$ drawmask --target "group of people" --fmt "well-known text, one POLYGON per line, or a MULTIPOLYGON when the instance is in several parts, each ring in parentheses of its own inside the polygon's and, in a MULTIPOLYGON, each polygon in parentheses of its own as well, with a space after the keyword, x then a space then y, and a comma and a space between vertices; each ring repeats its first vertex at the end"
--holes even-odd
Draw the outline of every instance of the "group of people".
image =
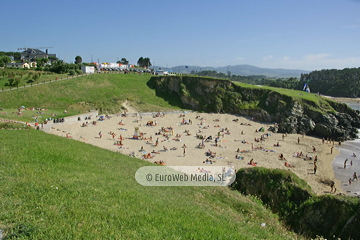
POLYGON ((61 123, 65 122, 65 119, 63 118, 59 118, 57 119, 53 119, 53 123, 61 123))

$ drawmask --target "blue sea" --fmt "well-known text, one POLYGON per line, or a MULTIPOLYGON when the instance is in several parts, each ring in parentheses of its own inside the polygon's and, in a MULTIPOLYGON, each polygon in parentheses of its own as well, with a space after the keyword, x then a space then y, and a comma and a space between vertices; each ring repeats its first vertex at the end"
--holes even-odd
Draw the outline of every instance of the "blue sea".
MULTIPOLYGON (((353 178, 354 171, 358 175, 360 175, 360 128, 359 131, 359 139, 343 142, 340 148, 340 155, 336 156, 332 164, 335 175, 335 178, 341 181, 341 188, 346 192, 343 192, 347 194, 353 196, 360 196, 360 176, 358 181, 351 181, 351 185, 348 180, 353 178), (348 159, 346 166, 344 169, 344 160, 348 159), (355 153, 356 157, 353 157, 353 153, 355 153)), ((360 103, 348 103, 344 102, 354 109, 360 110, 360 103)))

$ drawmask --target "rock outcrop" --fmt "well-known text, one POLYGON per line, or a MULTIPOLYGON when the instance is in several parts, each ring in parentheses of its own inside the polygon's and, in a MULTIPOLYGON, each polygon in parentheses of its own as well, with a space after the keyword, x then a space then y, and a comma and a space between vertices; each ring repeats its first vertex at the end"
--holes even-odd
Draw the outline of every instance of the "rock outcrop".
POLYGON ((149 79, 148 86, 155 88, 158 94, 162 96, 166 95, 170 98, 179 98, 185 108, 199 111, 236 114, 253 117, 256 121, 278 123, 278 127, 271 130, 287 133, 305 133, 309 135, 314 135, 335 140, 347 140, 357 138, 357 130, 360 126, 360 116, 358 112, 350 108, 345 104, 336 102, 314 95, 317 101, 313 101, 298 97, 292 97, 266 88, 246 87, 242 87, 227 80, 200 77, 180 76, 160 76, 149 79))
POLYGON ((360 239, 360 231, 358 227, 360 212, 360 204, 359 199, 353 197, 333 195, 327 195, 317 196, 313 194, 309 186, 290 171, 275 169, 268 169, 260 167, 254 168, 246 168, 238 170, 235 182, 232 187, 246 195, 254 195, 259 198, 275 212, 279 215, 286 224, 294 231, 308 237, 322 236, 331 239, 339 237, 342 239, 360 239))

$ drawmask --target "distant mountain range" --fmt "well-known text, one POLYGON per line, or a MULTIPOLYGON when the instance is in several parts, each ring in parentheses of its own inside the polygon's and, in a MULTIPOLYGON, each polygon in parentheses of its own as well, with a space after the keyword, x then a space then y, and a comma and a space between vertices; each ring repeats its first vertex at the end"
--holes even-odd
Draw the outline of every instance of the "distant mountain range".
POLYGON ((155 66, 156 69, 169 70, 178 73, 189 73, 193 70, 198 72, 205 70, 212 70, 223 73, 227 74, 228 69, 233 75, 240 75, 244 76, 255 75, 264 75, 267 77, 276 77, 283 78, 296 77, 300 78, 301 73, 309 73, 309 71, 302 70, 284 69, 278 69, 262 68, 250 65, 244 65, 239 65, 219 67, 205 67, 185 65, 177 66, 169 68, 157 66, 155 66))

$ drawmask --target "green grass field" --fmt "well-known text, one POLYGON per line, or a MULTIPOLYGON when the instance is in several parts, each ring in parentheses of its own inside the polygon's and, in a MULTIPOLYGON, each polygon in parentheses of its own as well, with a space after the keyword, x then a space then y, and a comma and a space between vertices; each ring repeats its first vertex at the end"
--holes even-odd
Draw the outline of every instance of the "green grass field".
POLYGON ((281 88, 277 88, 268 86, 260 86, 243 83, 235 81, 233 81, 233 83, 239 86, 247 88, 253 88, 266 89, 277 92, 281 94, 295 98, 308 100, 311 101, 318 103, 320 102, 318 101, 322 101, 322 97, 317 95, 318 94, 310 93, 306 92, 297 90, 281 88))
POLYGON ((297 239, 296 235, 286 230, 280 223, 276 215, 265 209, 257 199, 246 197, 225 187, 145 187, 135 182, 134 175, 137 169, 150 163, 96 147, 70 139, 55 136, 34 130, 0 130, 0 228, 3 232, 4 239, 171 239, 297 239), (262 227, 263 222, 266 226, 262 227))
MULTIPOLYGON (((20 82, 18 86, 20 87, 25 86, 23 85, 29 86, 32 84, 27 82, 27 81, 32 78, 32 74, 37 74, 41 73, 41 74, 40 78, 32 85, 46 81, 54 80, 58 79, 62 79, 70 77, 69 74, 58 74, 47 72, 42 72, 31 70, 10 69, 0 69, 0 91, 3 89, 8 89, 11 87, 6 85, 9 83, 8 80, 9 79, 7 75, 8 73, 12 73, 16 74, 15 78, 20 78, 20 82)), ((12 86, 11 88, 16 88, 16 86, 12 86)))
POLYGON ((78 113, 85 112, 89 110, 97 109, 104 113, 116 113, 121 111, 121 103, 128 99, 134 107, 140 111, 163 111, 171 109, 180 109, 181 103, 175 98, 168 101, 155 95, 155 90, 149 88, 146 84, 152 75, 118 74, 95 74, 93 75, 80 77, 72 79, 21 89, 5 92, 0 92, 0 109, 0 118, 21 120, 22 121, 32 121, 32 116, 36 113, 29 113, 20 118, 17 114, 9 115, 9 113, 16 112, 19 107, 24 106, 28 108, 34 107, 48 109, 45 114, 41 116, 45 117, 53 113, 63 117, 62 113, 65 109, 72 113, 78 113))

